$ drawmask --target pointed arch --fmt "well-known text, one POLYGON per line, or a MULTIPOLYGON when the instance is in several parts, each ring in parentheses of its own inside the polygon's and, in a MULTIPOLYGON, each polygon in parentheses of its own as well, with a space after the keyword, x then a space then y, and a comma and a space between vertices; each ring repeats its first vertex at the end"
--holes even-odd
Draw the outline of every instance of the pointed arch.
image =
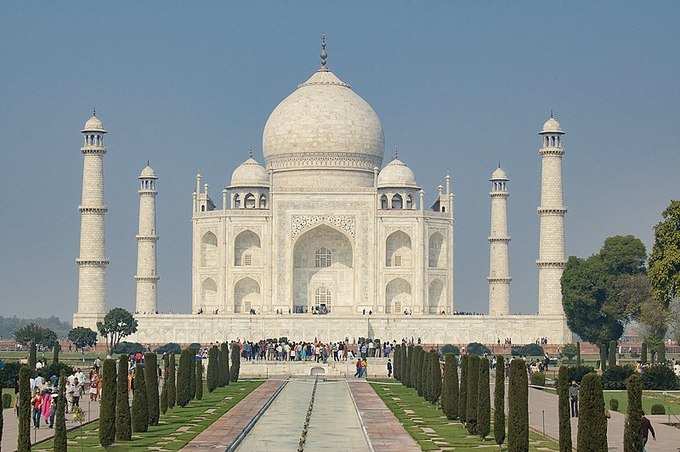
POLYGON ((444 248, 444 236, 439 232, 435 232, 430 235, 428 242, 428 266, 431 268, 445 268, 445 258, 446 254, 444 248))
POLYGON ((399 194, 395 194, 392 198, 392 204, 391 208, 394 209, 402 209, 403 207, 403 199, 401 195, 399 194))
POLYGON ((249 313, 252 308, 257 312, 260 312, 261 306, 261 292, 259 283, 250 277, 246 277, 239 280, 234 286, 234 313, 249 313))
POLYGON ((244 230, 237 235, 234 242, 234 266, 261 266, 261 242, 259 236, 254 232, 250 230, 244 230))
POLYGON ((217 265, 218 247, 217 238, 214 233, 209 231, 204 234, 201 239, 200 252, 200 258, 201 266, 206 267, 213 267, 217 265))
POLYGON ((386 285, 385 292, 385 312, 389 314, 400 314, 407 310, 412 310, 411 284, 403 278, 395 278, 386 285))
POLYGON ((247 193, 244 197, 244 208, 249 209, 254 209, 256 206, 256 199, 254 194, 252 193, 247 193))
POLYGON ((443 311, 445 311, 444 306, 443 300, 444 286, 442 280, 437 278, 432 280, 429 285, 428 290, 428 312, 431 314, 439 314, 443 311))
POLYGON ((214 279, 210 278, 203 279, 201 286, 201 303, 205 310, 213 311, 217 304, 217 285, 214 279))
POLYGON ((385 210, 389 208, 389 203, 388 198, 384 193, 380 198, 380 208, 384 210, 385 210))
POLYGON ((386 258, 385 265, 388 267, 412 267, 412 251, 411 240, 408 234, 400 230, 393 232, 386 238, 386 258))

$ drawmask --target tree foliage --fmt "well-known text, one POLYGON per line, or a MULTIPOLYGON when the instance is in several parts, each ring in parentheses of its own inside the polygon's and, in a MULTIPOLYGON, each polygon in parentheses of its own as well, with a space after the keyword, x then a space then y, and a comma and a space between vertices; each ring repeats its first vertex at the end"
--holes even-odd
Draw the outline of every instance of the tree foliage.
POLYGON ((116 362, 112 359, 107 359, 103 362, 102 371, 102 389, 100 405, 99 426, 99 439, 101 446, 106 447, 114 443, 115 439, 116 411, 116 391, 117 383, 116 362))
POLYGON ((448 420, 458 419, 458 407, 459 391, 458 374, 457 357, 452 353, 447 353, 444 357, 444 371, 441 398, 441 407, 448 420))
POLYGON ((190 349, 184 349, 180 355, 179 367, 177 372, 176 399, 177 403, 180 407, 184 407, 189 403, 190 399, 189 390, 190 392, 191 366, 191 361, 193 357, 193 354, 190 349))
POLYGON ((203 360, 196 360, 196 385, 195 398, 198 400, 202 400, 203 394, 203 360))
POLYGON ((680 294, 680 201, 674 199, 662 214, 662 220, 654 227, 655 238, 649 261, 649 276, 655 300, 662 302, 667 308, 671 301, 677 298, 680 294))
POLYGON ((505 367, 504 358, 501 354, 496 357, 496 368, 494 394, 494 438, 497 445, 501 447, 505 440, 505 426, 506 422, 505 415, 505 367))
POLYGON ((237 382, 239 378, 240 370, 240 346, 236 343, 232 343, 231 348, 231 369, 230 369, 228 360, 225 361, 226 371, 230 378, 226 381, 228 385, 230 380, 232 382, 237 382))
POLYGON ((168 408, 172 409, 175 407, 177 399, 176 398, 176 363, 175 354, 169 354, 169 364, 168 373, 166 377, 168 381, 167 392, 168 404, 168 408))
POLYGON ((121 355, 118 360, 116 402, 116 420, 115 431, 116 441, 130 441, 132 433, 128 388, 128 365, 129 363, 127 355, 121 355))
POLYGON ((477 419, 477 425, 476 430, 478 435, 484 440, 490 433, 490 392, 489 369, 489 360, 486 358, 481 358, 479 362, 479 372, 478 377, 479 381, 478 396, 477 419))
POLYGON ((458 412, 459 418, 464 424, 467 418, 467 395, 468 375, 468 371, 469 355, 462 355, 460 365, 461 369, 460 378, 459 399, 458 412))
POLYGON ((163 358, 163 381, 160 398, 160 414, 166 414, 168 407, 168 379, 169 359, 166 354, 163 358))
POLYGON ((107 339, 107 349, 111 352, 114 348, 123 338, 135 333, 137 331, 138 323, 130 312, 122 308, 114 308, 108 312, 104 318, 103 322, 97 322, 97 327, 99 334, 107 339))
POLYGON ((140 365, 135 366, 133 385, 132 420, 132 429, 135 433, 148 431, 149 421, 149 416, 147 394, 147 390, 145 378, 145 368, 140 365))
MULTIPOLYGON (((218 348, 214 345, 209 349, 208 356, 208 363, 206 379, 207 381, 207 387, 209 392, 213 392, 218 386, 219 352, 218 348)), ((396 363, 396 357, 395 360, 396 363)))
POLYGON ((53 356, 52 363, 54 364, 58 364, 59 362, 59 355, 61 347, 60 346, 59 342, 58 342, 54 344, 52 348, 53 352, 53 356))
POLYGON ((158 368, 156 353, 146 353, 144 361, 145 363, 145 371, 146 393, 148 405, 148 424, 152 426, 158 425, 160 416, 159 395, 158 368))
POLYGON ((19 410, 18 425, 17 452, 27 452, 31 450, 31 398, 30 381, 31 371, 28 367, 22 366, 19 372, 19 410))
POLYGON ((558 384, 557 388, 558 392, 558 408, 559 430, 559 446, 560 452, 572 452, 572 441, 571 434, 570 411, 569 388, 570 383, 569 378, 569 372, 567 366, 560 366, 558 374, 558 384))
POLYGON ((642 442, 642 438, 640 434, 642 421, 642 387, 639 374, 633 373, 629 378, 627 382, 627 394, 628 404, 627 413, 624 430, 624 452, 637 452, 641 451, 643 446, 642 442))
POLYGON ((509 384, 508 417, 509 421, 508 430, 508 452, 525 452, 529 450, 529 427, 528 404, 528 385, 527 372, 524 361, 520 359, 513 359, 510 364, 509 379, 509 384))
MULTIPOLYGON (((56 402, 55 423, 54 425, 55 433, 53 444, 54 452, 67 452, 67 441, 66 418, 65 414, 66 408, 66 390, 65 386, 66 382, 66 374, 62 372, 59 378, 59 382, 58 393, 56 402)), ((115 373, 115 362, 114 364, 114 375, 115 373)), ((115 393, 114 395, 114 404, 115 402, 115 393)))
POLYGON ((70 330, 67 337, 70 342, 78 349, 82 350, 86 347, 94 347, 97 342, 97 333, 89 328, 83 327, 77 327, 70 330))
POLYGON ((579 413, 578 426, 577 449, 580 452, 599 452, 608 450, 607 439, 607 421, 605 413, 605 407, 600 376, 595 373, 589 373, 582 379, 579 395, 579 413))
POLYGON ((479 391, 479 379, 480 357, 475 355, 471 355, 468 360, 467 379, 466 422, 466 427, 471 434, 477 434, 477 415, 479 391))
POLYGON ((14 335, 16 342, 25 345, 33 344, 51 348, 58 342, 58 339, 56 333, 48 328, 43 327, 35 323, 31 323, 20 328, 15 331, 14 335))

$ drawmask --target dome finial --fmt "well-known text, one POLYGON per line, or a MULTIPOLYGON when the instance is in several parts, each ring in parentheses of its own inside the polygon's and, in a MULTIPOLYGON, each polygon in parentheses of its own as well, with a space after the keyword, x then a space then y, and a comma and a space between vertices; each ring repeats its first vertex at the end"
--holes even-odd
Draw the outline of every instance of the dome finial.
POLYGON ((397 160, 398 158, 398 149, 396 143, 394 146, 394 159, 397 160))
POLYGON ((253 147, 251 146, 250 145, 248 153, 249 157, 249 158, 253 158, 253 147))
POLYGON ((96 116, 96 107, 93 107, 93 112, 92 114, 95 118, 96 116))
POLYGON ((320 51, 321 67, 322 69, 326 69, 327 61, 328 56, 326 50, 326 37, 325 33, 322 33, 321 38, 321 53, 320 51))

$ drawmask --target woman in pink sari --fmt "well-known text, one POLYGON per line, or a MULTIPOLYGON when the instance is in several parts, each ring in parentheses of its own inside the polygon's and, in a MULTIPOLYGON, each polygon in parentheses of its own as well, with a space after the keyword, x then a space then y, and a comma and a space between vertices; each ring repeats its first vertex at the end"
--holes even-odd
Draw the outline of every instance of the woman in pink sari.
POLYGON ((43 390, 41 397, 42 398, 41 411, 41 415, 45 421, 48 426, 52 410, 52 396, 50 390, 43 390))

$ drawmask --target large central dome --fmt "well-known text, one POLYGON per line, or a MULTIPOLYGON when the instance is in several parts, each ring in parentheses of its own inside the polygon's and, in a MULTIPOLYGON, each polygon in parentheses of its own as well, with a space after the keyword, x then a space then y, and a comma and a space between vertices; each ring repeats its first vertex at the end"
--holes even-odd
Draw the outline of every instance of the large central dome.
MULTIPOLYGON (((275 173, 296 171, 284 185, 293 185, 292 178, 296 178, 298 186, 317 185, 328 185, 329 179, 325 183, 318 177, 322 173, 331 179, 341 171, 359 173, 356 178, 346 172, 343 177, 349 185, 371 186, 373 168, 381 166, 384 149, 384 137, 380 119, 371 106, 333 73, 323 66, 280 103, 270 115, 265 125, 263 135, 263 152, 267 167, 275 173)), ((283 183, 287 176, 280 174, 279 180, 283 183)))

